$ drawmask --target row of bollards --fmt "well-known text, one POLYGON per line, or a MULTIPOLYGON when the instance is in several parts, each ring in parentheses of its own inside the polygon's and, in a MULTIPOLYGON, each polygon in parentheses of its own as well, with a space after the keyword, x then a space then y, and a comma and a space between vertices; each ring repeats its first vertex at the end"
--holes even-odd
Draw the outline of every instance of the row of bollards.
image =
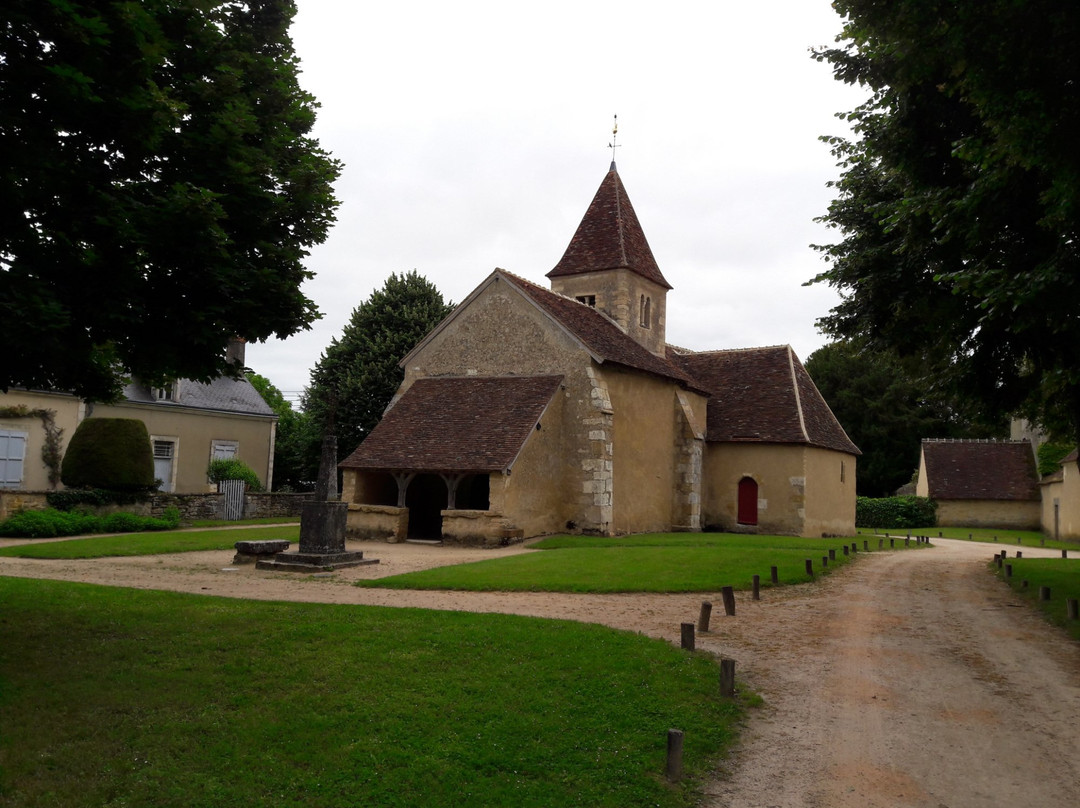
MULTIPOLYGON (((1008 581, 1013 577, 1013 565, 1004 563, 1008 552, 1004 550, 994 556, 995 563, 998 569, 1003 569, 1004 578, 1008 581)), ((1066 602, 1067 619, 1072 620, 1080 619, 1080 606, 1078 606, 1078 599, 1068 598, 1066 602)), ((1038 598, 1040 602, 1051 602, 1052 589, 1048 586, 1039 586, 1038 598)), ((1029 582, 1025 579, 1021 581, 1021 589, 1028 589, 1029 582)), ((1022 559, 1023 555, 1021 551, 1016 551, 1016 559, 1022 559)), ((1062 558, 1067 558, 1067 551, 1062 549, 1062 558)))

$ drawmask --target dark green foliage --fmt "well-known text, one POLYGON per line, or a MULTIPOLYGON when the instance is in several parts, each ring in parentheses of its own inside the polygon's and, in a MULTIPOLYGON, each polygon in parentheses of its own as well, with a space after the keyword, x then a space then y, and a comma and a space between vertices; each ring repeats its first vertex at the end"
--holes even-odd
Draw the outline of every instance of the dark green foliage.
POLYGON ((0 390, 12 385, 65 389, 96 400, 119 394, 122 368, 149 382, 181 377, 205 380, 230 370, 222 350, 231 336, 255 340, 293 335, 319 316, 299 287, 310 274, 302 264, 311 246, 324 241, 337 205, 330 186, 341 169, 310 136, 316 102, 298 86, 299 66, 287 33, 296 9, 293 0, 141 0, 5 0, 0 9, 0 256, 0 343, 7 349, 0 370, 0 390))
POLYGON ((311 383, 304 396, 304 409, 312 421, 305 452, 307 479, 316 480, 322 436, 332 427, 337 433, 339 460, 350 454, 377 424, 405 375, 398 364, 452 309, 435 286, 413 271, 401 275, 392 274, 381 289, 356 308, 340 339, 334 339, 312 372, 311 383))
POLYGON ((155 485, 152 451, 148 432, 144 423, 134 419, 108 418, 88 418, 79 425, 72 437, 62 463, 62 480, 65 486, 99 488, 124 492, 151 491, 155 485))
POLYGON ((866 348, 856 341, 842 340, 827 345, 807 357, 805 367, 848 435, 863 452, 857 463, 857 494, 864 496, 888 496, 909 481, 918 465, 921 440, 925 438, 982 438, 1007 436, 1004 427, 981 424, 976 406, 936 382, 940 374, 920 361, 900 358, 891 350, 866 348))
POLYGON ((841 241, 821 248, 831 267, 815 280, 835 286, 844 299, 820 324, 833 337, 866 339, 871 345, 926 358, 987 412, 1002 415, 1022 414, 1035 423, 1076 436, 1080 423, 1080 218, 1080 49, 1080 4, 1058 0, 957 0, 944 4, 914 0, 837 0, 833 5, 845 19, 840 46, 816 54, 832 64, 837 79, 868 88, 870 99, 845 117, 854 125, 855 140, 831 139, 843 175, 834 185, 837 195, 823 221, 840 232, 841 241))
POLYGON ((856 526, 870 528, 917 528, 932 527, 936 525, 936 502, 927 498, 912 496, 881 498, 856 497, 856 526))
POLYGON ((210 481, 215 483, 227 480, 243 480, 252 491, 262 491, 263 487, 257 473, 241 460, 234 458, 223 458, 213 460, 208 464, 207 475, 210 481))
POLYGON ((48 538, 97 533, 120 533, 168 530, 177 528, 179 524, 179 511, 175 508, 167 508, 162 518, 144 517, 129 513, 120 512, 99 516, 83 512, 61 511, 52 509, 25 511, 15 515, 0 523, 0 536, 26 538, 48 538))
POLYGON ((282 394, 268 379, 256 373, 249 372, 245 375, 278 417, 274 451, 273 478, 273 490, 284 492, 296 492, 314 489, 315 478, 306 475, 305 469, 310 465, 304 454, 315 441, 311 436, 311 419, 306 412, 295 410, 282 394))
POLYGON ((134 492, 113 491, 95 488, 67 488, 56 491, 47 492, 46 499, 50 507, 62 511, 69 511, 81 506, 99 507, 110 505, 129 505, 146 500, 148 495, 146 491, 134 492))
POLYGON ((1053 442, 1046 442, 1038 446, 1037 453, 1038 473, 1042 476, 1048 475, 1060 470, 1062 461, 1074 448, 1072 444, 1053 442))

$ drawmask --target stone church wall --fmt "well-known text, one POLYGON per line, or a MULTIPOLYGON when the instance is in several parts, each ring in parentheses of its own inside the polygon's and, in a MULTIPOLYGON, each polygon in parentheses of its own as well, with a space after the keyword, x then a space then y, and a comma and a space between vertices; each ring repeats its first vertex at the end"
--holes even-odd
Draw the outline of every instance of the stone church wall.
POLYGON ((805 454, 806 502, 803 536, 855 536, 855 509, 856 457, 824 448, 809 447, 804 450, 805 454))
POLYGON ((804 459, 805 446, 750 443, 714 443, 706 445, 704 467, 705 482, 702 507, 702 521, 704 529, 782 535, 805 535, 806 475, 804 459), (737 524, 737 494, 739 481, 744 477, 750 477, 758 483, 758 524, 755 528, 737 524))

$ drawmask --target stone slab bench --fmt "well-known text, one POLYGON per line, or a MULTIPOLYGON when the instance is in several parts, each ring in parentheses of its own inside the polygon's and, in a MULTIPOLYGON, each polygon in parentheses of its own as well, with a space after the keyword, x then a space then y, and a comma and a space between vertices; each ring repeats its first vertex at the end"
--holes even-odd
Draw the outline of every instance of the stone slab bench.
POLYGON ((291 543, 287 540, 245 540, 234 543, 236 554, 232 563, 234 564, 255 563, 261 558, 273 556, 288 549, 291 543))

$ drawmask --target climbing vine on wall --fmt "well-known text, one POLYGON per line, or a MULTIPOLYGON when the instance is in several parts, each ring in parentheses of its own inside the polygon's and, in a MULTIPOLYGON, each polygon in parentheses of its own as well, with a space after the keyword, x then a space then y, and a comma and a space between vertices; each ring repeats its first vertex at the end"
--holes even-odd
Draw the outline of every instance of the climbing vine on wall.
POLYGON ((41 453, 42 459, 48 471, 48 480, 53 489, 60 483, 62 454, 62 438, 64 430, 56 425, 55 418, 56 414, 55 410, 40 408, 30 408, 24 405, 0 407, 0 419, 9 418, 37 417, 41 420, 45 436, 41 453))

